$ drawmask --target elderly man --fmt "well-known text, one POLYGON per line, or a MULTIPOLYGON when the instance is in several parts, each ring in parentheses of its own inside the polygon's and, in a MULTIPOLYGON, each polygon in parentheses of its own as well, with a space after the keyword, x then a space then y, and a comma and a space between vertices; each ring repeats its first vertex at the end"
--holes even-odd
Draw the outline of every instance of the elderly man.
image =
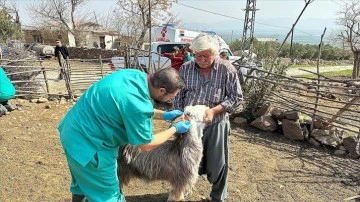
POLYGON ((138 70, 130 69, 119 70, 105 77, 91 86, 81 97, 61 121, 58 127, 60 134, 60 139, 66 155, 72 180, 70 189, 73 195, 72 202, 79 202, 86 198, 89 202, 102 201, 112 202, 117 201, 124 201, 124 197, 121 192, 117 175, 117 166, 116 161, 119 147, 126 144, 137 145, 144 151, 150 151, 164 142, 176 133, 185 133, 190 127, 190 121, 179 121, 163 132, 153 135, 153 129, 152 118, 161 119, 172 121, 183 114, 181 110, 165 111, 153 109, 152 99, 165 102, 172 99, 184 86, 183 81, 176 70, 172 68, 164 68, 150 75, 138 70))
POLYGON ((183 64, 179 72, 186 85, 175 98, 173 104, 175 109, 183 110, 186 105, 205 105, 210 108, 205 112, 204 121, 209 125, 204 129, 203 142, 204 149, 202 161, 200 165, 199 174, 206 174, 209 182, 213 185, 210 195, 212 201, 222 201, 226 199, 227 195, 227 182, 229 163, 229 141, 228 137, 230 133, 229 113, 233 112, 238 108, 242 101, 243 97, 241 88, 235 67, 228 61, 216 57, 218 53, 219 47, 218 40, 211 35, 201 34, 194 39, 190 48, 194 51, 195 60, 183 64))

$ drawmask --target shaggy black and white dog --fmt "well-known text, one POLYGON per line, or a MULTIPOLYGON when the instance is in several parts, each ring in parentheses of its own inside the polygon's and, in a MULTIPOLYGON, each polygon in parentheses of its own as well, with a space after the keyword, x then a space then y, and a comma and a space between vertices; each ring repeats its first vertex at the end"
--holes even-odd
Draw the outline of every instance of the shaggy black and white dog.
POLYGON ((200 162, 202 157, 203 147, 201 140, 205 126, 203 122, 203 117, 207 108, 205 105, 198 105, 194 106, 188 106, 183 110, 191 122, 191 127, 187 133, 182 135, 176 135, 176 139, 169 140, 158 147, 148 152, 143 152, 136 146, 127 145, 119 149, 118 164, 118 175, 122 186, 123 185, 127 185, 132 178, 139 178, 148 182, 156 180, 162 180, 167 181, 171 184, 172 188, 169 194, 168 201, 180 201, 184 200, 185 195, 189 194, 198 177, 198 171, 200 162))

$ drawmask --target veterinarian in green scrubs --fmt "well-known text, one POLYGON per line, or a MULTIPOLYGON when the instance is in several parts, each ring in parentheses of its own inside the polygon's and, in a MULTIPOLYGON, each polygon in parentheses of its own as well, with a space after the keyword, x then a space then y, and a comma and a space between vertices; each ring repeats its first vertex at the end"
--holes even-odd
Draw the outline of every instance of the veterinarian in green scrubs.
POLYGON ((173 98, 185 85, 175 69, 166 68, 158 71, 150 76, 138 70, 132 69, 120 70, 105 77, 90 87, 64 117, 59 124, 60 139, 66 155, 72 179, 70 190, 73 194, 72 201, 81 201, 85 196, 88 201, 123 201, 124 197, 121 192, 117 175, 117 166, 116 161, 119 147, 126 144, 137 145, 144 151, 150 151, 164 142, 175 133, 184 133, 190 128, 190 122, 186 121, 177 122, 173 126, 157 135, 153 135, 153 127, 152 118, 163 119, 172 121, 184 112, 177 110, 165 112, 153 108, 152 99, 165 102, 173 98))

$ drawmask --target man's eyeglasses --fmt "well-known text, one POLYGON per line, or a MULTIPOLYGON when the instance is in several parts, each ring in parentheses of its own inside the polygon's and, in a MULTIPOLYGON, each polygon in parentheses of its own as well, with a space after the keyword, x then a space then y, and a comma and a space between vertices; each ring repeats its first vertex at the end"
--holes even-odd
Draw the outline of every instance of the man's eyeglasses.
POLYGON ((172 94, 167 91, 165 91, 164 96, 165 97, 168 95, 170 95, 169 97, 169 101, 170 101, 174 100, 176 95, 171 95, 172 94))

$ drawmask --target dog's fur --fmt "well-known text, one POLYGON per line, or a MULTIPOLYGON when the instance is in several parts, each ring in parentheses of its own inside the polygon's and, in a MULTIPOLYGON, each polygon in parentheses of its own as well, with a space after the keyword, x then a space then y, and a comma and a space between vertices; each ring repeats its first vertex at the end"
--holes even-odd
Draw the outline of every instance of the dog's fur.
POLYGON ((203 130, 206 125, 202 122, 205 111, 207 107, 203 105, 198 105, 196 106, 187 106, 184 111, 184 112, 189 118, 192 124, 190 130, 185 134, 180 134, 173 140, 169 140, 158 147, 148 152, 143 152, 136 146, 127 145, 120 148, 118 159, 118 175, 121 185, 127 185, 131 179, 136 177, 147 181, 162 180, 167 181, 171 184, 172 188, 169 194, 168 201, 180 201, 184 200, 185 195, 189 194, 198 177, 198 172, 199 166, 202 156, 203 149, 202 140, 203 130))

